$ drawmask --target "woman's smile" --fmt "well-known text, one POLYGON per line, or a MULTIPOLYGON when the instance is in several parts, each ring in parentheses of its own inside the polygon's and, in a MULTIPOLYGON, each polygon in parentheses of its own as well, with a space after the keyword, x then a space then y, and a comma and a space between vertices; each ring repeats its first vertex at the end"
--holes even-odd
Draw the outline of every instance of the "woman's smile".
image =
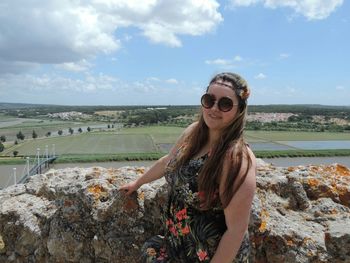
POLYGON ((221 119, 221 116, 219 116, 213 113, 208 113, 208 116, 213 119, 216 120, 217 120, 221 119))

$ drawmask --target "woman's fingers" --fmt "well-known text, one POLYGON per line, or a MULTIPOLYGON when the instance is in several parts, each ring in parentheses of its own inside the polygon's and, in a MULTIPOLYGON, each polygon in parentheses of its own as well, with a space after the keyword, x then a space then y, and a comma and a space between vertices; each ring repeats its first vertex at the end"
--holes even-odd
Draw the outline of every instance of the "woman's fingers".
POLYGON ((127 195, 133 194, 132 193, 136 190, 135 185, 132 181, 132 183, 128 183, 120 187, 120 190, 125 191, 123 192, 127 195))

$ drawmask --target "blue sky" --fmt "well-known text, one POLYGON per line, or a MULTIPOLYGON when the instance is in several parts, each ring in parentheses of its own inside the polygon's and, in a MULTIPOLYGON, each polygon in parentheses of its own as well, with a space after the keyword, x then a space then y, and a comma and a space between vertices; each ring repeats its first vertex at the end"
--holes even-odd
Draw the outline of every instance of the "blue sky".
POLYGON ((303 104, 350 105, 350 3, 342 0, 221 0, 142 0, 50 0, 46 1, 26 0, 3 0, 0 4, 0 102, 42 103, 72 105, 199 105, 199 99, 211 77, 218 72, 229 71, 241 74, 248 82, 252 91, 248 104, 303 104))

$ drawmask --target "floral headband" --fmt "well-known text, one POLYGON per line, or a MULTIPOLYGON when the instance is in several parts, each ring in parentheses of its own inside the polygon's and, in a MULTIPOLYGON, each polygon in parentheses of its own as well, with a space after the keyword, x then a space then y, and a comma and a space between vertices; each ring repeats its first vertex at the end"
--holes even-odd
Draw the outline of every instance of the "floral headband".
MULTIPOLYGON (((250 90, 246 81, 237 75, 237 78, 234 78, 234 81, 229 81, 233 83, 234 83, 234 87, 233 87, 236 94, 238 96, 243 100, 247 100, 250 95, 250 90)), ((232 86, 230 85, 225 84, 221 82, 213 81, 215 82, 209 83, 211 84, 215 83, 216 84, 226 86, 232 89, 232 86)))

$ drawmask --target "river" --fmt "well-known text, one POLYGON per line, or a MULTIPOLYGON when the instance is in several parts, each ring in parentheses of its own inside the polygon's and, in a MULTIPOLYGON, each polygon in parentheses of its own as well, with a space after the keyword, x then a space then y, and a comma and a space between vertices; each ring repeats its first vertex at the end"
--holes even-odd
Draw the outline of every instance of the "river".
MULTIPOLYGON (((338 163, 350 167, 350 157, 306 157, 284 158, 280 158, 262 159, 266 162, 271 163, 275 165, 284 167, 302 165, 315 164, 313 165, 322 164, 327 164, 338 163)), ((84 163, 77 163, 55 164, 52 165, 51 168, 56 169, 60 169, 74 167, 88 167, 99 166, 107 168, 117 168, 125 166, 144 166, 149 167, 155 162, 151 161, 127 161, 125 162, 106 162, 84 163)), ((14 168, 16 168, 16 176, 17 180, 22 177, 25 171, 25 165, 0 165, 0 189, 8 185, 13 184, 14 180, 14 168)))

